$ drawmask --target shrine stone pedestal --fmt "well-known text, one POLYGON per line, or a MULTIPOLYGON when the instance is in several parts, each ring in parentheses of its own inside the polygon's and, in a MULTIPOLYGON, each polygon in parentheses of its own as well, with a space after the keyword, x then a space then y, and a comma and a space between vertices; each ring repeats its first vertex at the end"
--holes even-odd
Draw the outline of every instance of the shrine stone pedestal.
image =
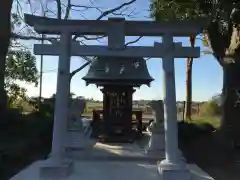
POLYGON ((81 114, 82 114, 85 108, 86 104, 85 100, 83 99, 75 99, 71 101, 70 104, 68 111, 68 115, 67 126, 68 131, 81 131, 83 130, 83 126, 81 114))
POLYGON ((148 145, 145 150, 146 153, 149 154, 156 154, 160 156, 164 156, 165 150, 165 145, 164 126, 164 116, 163 103, 160 99, 159 101, 152 101, 150 104, 151 108, 152 107, 154 119, 153 123, 148 127, 148 129, 151 133, 151 136, 148 145))
POLYGON ((90 123, 87 124, 82 118, 81 115, 83 113, 85 106, 86 103, 84 99, 73 99, 69 107, 68 116, 68 131, 66 135, 65 144, 65 152, 67 152, 73 150, 85 150, 91 147, 92 147, 95 142, 94 140, 90 139, 91 130, 90 123))
POLYGON ((74 132, 68 132, 67 137, 67 139, 65 141, 65 151, 67 154, 72 151, 85 151, 92 148, 96 142, 94 139, 90 139, 88 135, 85 135, 83 131, 79 132, 78 132, 72 131, 74 132))

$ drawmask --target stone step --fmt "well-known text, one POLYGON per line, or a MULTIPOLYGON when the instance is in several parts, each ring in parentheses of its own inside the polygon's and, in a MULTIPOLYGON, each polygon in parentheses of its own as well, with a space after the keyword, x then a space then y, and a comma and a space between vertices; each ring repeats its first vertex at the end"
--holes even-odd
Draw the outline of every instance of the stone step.
POLYGON ((88 156, 80 155, 72 153, 68 154, 67 153, 67 157, 79 161, 110 161, 131 162, 143 162, 156 163, 164 159, 164 157, 151 157, 131 156, 133 157, 125 156, 88 156))
POLYGON ((95 150, 89 149, 88 149, 68 148, 67 147, 66 152, 67 157, 77 160, 79 160, 84 161, 82 160, 91 161, 128 161, 126 162, 133 161, 156 162, 155 163, 162 160, 165 158, 164 153, 165 152, 146 154, 144 150, 139 151, 135 152, 130 150, 132 149, 94 149, 95 150))

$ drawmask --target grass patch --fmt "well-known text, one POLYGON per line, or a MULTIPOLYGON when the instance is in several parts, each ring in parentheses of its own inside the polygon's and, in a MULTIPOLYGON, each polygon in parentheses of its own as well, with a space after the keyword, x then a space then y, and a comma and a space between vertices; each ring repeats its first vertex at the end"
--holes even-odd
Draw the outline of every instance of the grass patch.
POLYGON ((198 124, 206 124, 206 123, 210 124, 216 128, 219 128, 220 124, 220 117, 205 117, 201 116, 203 117, 195 116, 197 117, 192 117, 192 120, 186 120, 185 122, 189 123, 198 124))

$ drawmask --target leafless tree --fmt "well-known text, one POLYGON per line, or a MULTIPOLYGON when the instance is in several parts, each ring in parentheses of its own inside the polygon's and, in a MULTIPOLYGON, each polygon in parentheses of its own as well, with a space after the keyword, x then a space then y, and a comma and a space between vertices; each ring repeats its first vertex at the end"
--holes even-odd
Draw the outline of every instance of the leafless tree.
MULTIPOLYGON (((52 0, 47 2, 42 0, 34 1, 28 0, 27 2, 31 10, 32 14, 37 13, 36 6, 42 9, 44 14, 49 17, 53 17, 59 19, 71 19, 71 12, 78 12, 80 19, 87 19, 84 13, 88 10, 94 10, 100 14, 96 18, 96 20, 100 20, 111 15, 116 15, 126 17, 134 17, 137 13, 135 8, 130 8, 130 6, 134 4, 137 0, 131 0, 109 9, 95 5, 95 1, 90 0, 88 5, 77 4, 74 0, 52 0)), ((16 32, 12 32, 12 37, 17 38, 24 40, 40 40, 43 38, 38 34, 33 31, 32 28, 25 25, 25 31, 16 32)), ((77 35, 72 39, 82 44, 88 43, 85 41, 98 41, 106 36, 87 36, 77 35)), ((77 73, 89 64, 90 64, 93 59, 88 57, 81 57, 87 61, 84 65, 75 70, 71 74, 71 78, 77 73)), ((15 5, 18 13, 22 18, 24 22, 23 15, 23 10, 22 3, 18 0, 15 5)), ((58 41, 59 37, 44 36, 44 41, 50 41, 48 42, 58 41)), ((141 39, 141 37, 139 37, 134 40, 126 43, 126 46, 134 43, 141 39)))
MULTIPOLYGON (((89 4, 82 4, 75 0, 26 0, 27 4, 30 9, 30 13, 34 15, 39 14, 42 16, 54 18, 61 20, 62 19, 67 20, 72 19, 71 15, 72 13, 79 14, 79 19, 90 19, 86 15, 86 11, 92 11, 99 14, 95 19, 97 20, 101 20, 112 15, 126 17, 131 18, 135 17, 138 13, 133 5, 138 0, 129 0, 125 2, 114 7, 110 8, 103 7, 99 5, 93 0, 89 0, 89 4)), ((12 32, 11 37, 14 38, 24 40, 34 40, 38 41, 42 40, 47 43, 51 43, 59 41, 59 36, 55 36, 43 35, 38 34, 30 27, 24 23, 24 7, 22 7, 27 5, 24 5, 21 0, 15 0, 14 7, 15 5, 15 13, 19 15, 20 19, 22 20, 23 28, 16 32, 12 32)), ((87 44, 88 41, 96 41, 100 42, 106 36, 95 36, 75 35, 72 40, 77 42, 81 44, 87 44)), ((70 73, 70 82, 72 77, 84 68, 93 62, 95 58, 91 57, 82 56, 81 58, 87 61, 82 66, 77 68, 70 73)), ((139 37, 134 40, 126 43, 125 46, 135 43, 141 39, 141 37, 139 37)), ((42 70, 39 71, 42 72, 42 70)))

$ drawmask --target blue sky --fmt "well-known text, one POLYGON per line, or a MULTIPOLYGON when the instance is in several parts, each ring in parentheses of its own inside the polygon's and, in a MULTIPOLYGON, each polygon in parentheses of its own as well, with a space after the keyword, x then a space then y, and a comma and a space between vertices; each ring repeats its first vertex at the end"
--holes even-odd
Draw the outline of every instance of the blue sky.
MULTIPOLYGON (((203 55, 199 58, 194 60, 193 67, 193 100, 198 101, 202 101, 207 100, 217 93, 221 92, 222 82, 222 69, 212 55, 203 55)), ((134 99, 162 99, 162 60, 154 58, 147 61, 148 70, 155 81, 152 82, 150 87, 143 86, 135 92, 134 99)), ((56 92, 56 86, 58 57, 48 56, 44 56, 43 72, 43 96, 48 97, 56 92)), ((102 100, 102 95, 100 90, 94 85, 85 86, 85 82, 81 78, 88 72, 88 67, 83 70, 73 77, 71 84, 71 92, 73 92, 77 95, 95 99, 102 100)), ((175 59, 175 68, 176 90, 177 100, 185 100, 186 92, 185 88, 186 76, 186 59, 175 59)), ((138 0, 135 4, 131 5, 130 8, 125 11, 126 13, 136 9, 137 14, 131 19, 138 20, 150 20, 148 9, 150 0, 138 0)), ((78 10, 71 12, 71 19, 95 19, 100 13, 93 9, 84 12, 81 16, 78 10)), ((127 0, 95 0, 94 6, 101 6, 103 10, 115 7, 127 0)), ((161 42, 161 37, 153 37, 149 38, 145 37, 133 45, 152 46, 155 41, 161 42)), ((83 59, 76 57, 71 57, 71 70, 74 70, 86 62, 83 59)), ((35 87, 31 85, 27 85, 21 82, 19 83, 27 88, 29 96, 38 96, 39 92, 39 87, 35 87)), ((175 41, 181 42, 185 45, 190 45, 188 38, 175 38, 175 41)), ((32 49, 33 43, 38 43, 40 42, 29 41, 24 43, 32 49)), ((202 43, 201 40, 196 40, 196 46, 202 47, 202 43)), ((40 56, 36 56, 37 60, 37 67, 40 68, 40 56)), ((88 4, 87 0, 82 0, 80 5, 88 4)), ((100 44, 106 44, 106 39, 102 39, 100 44)), ((136 38, 134 37, 130 37, 125 40, 130 41, 136 38)), ((29 9, 25 6, 24 11, 29 13, 29 9)), ((99 44, 99 42, 88 42, 92 44, 99 44)), ((73 2, 80 2, 77 0, 73 0, 73 2)), ((35 10, 39 10, 37 5, 35 10)), ((126 17, 124 18, 128 19, 130 18, 126 17)))

